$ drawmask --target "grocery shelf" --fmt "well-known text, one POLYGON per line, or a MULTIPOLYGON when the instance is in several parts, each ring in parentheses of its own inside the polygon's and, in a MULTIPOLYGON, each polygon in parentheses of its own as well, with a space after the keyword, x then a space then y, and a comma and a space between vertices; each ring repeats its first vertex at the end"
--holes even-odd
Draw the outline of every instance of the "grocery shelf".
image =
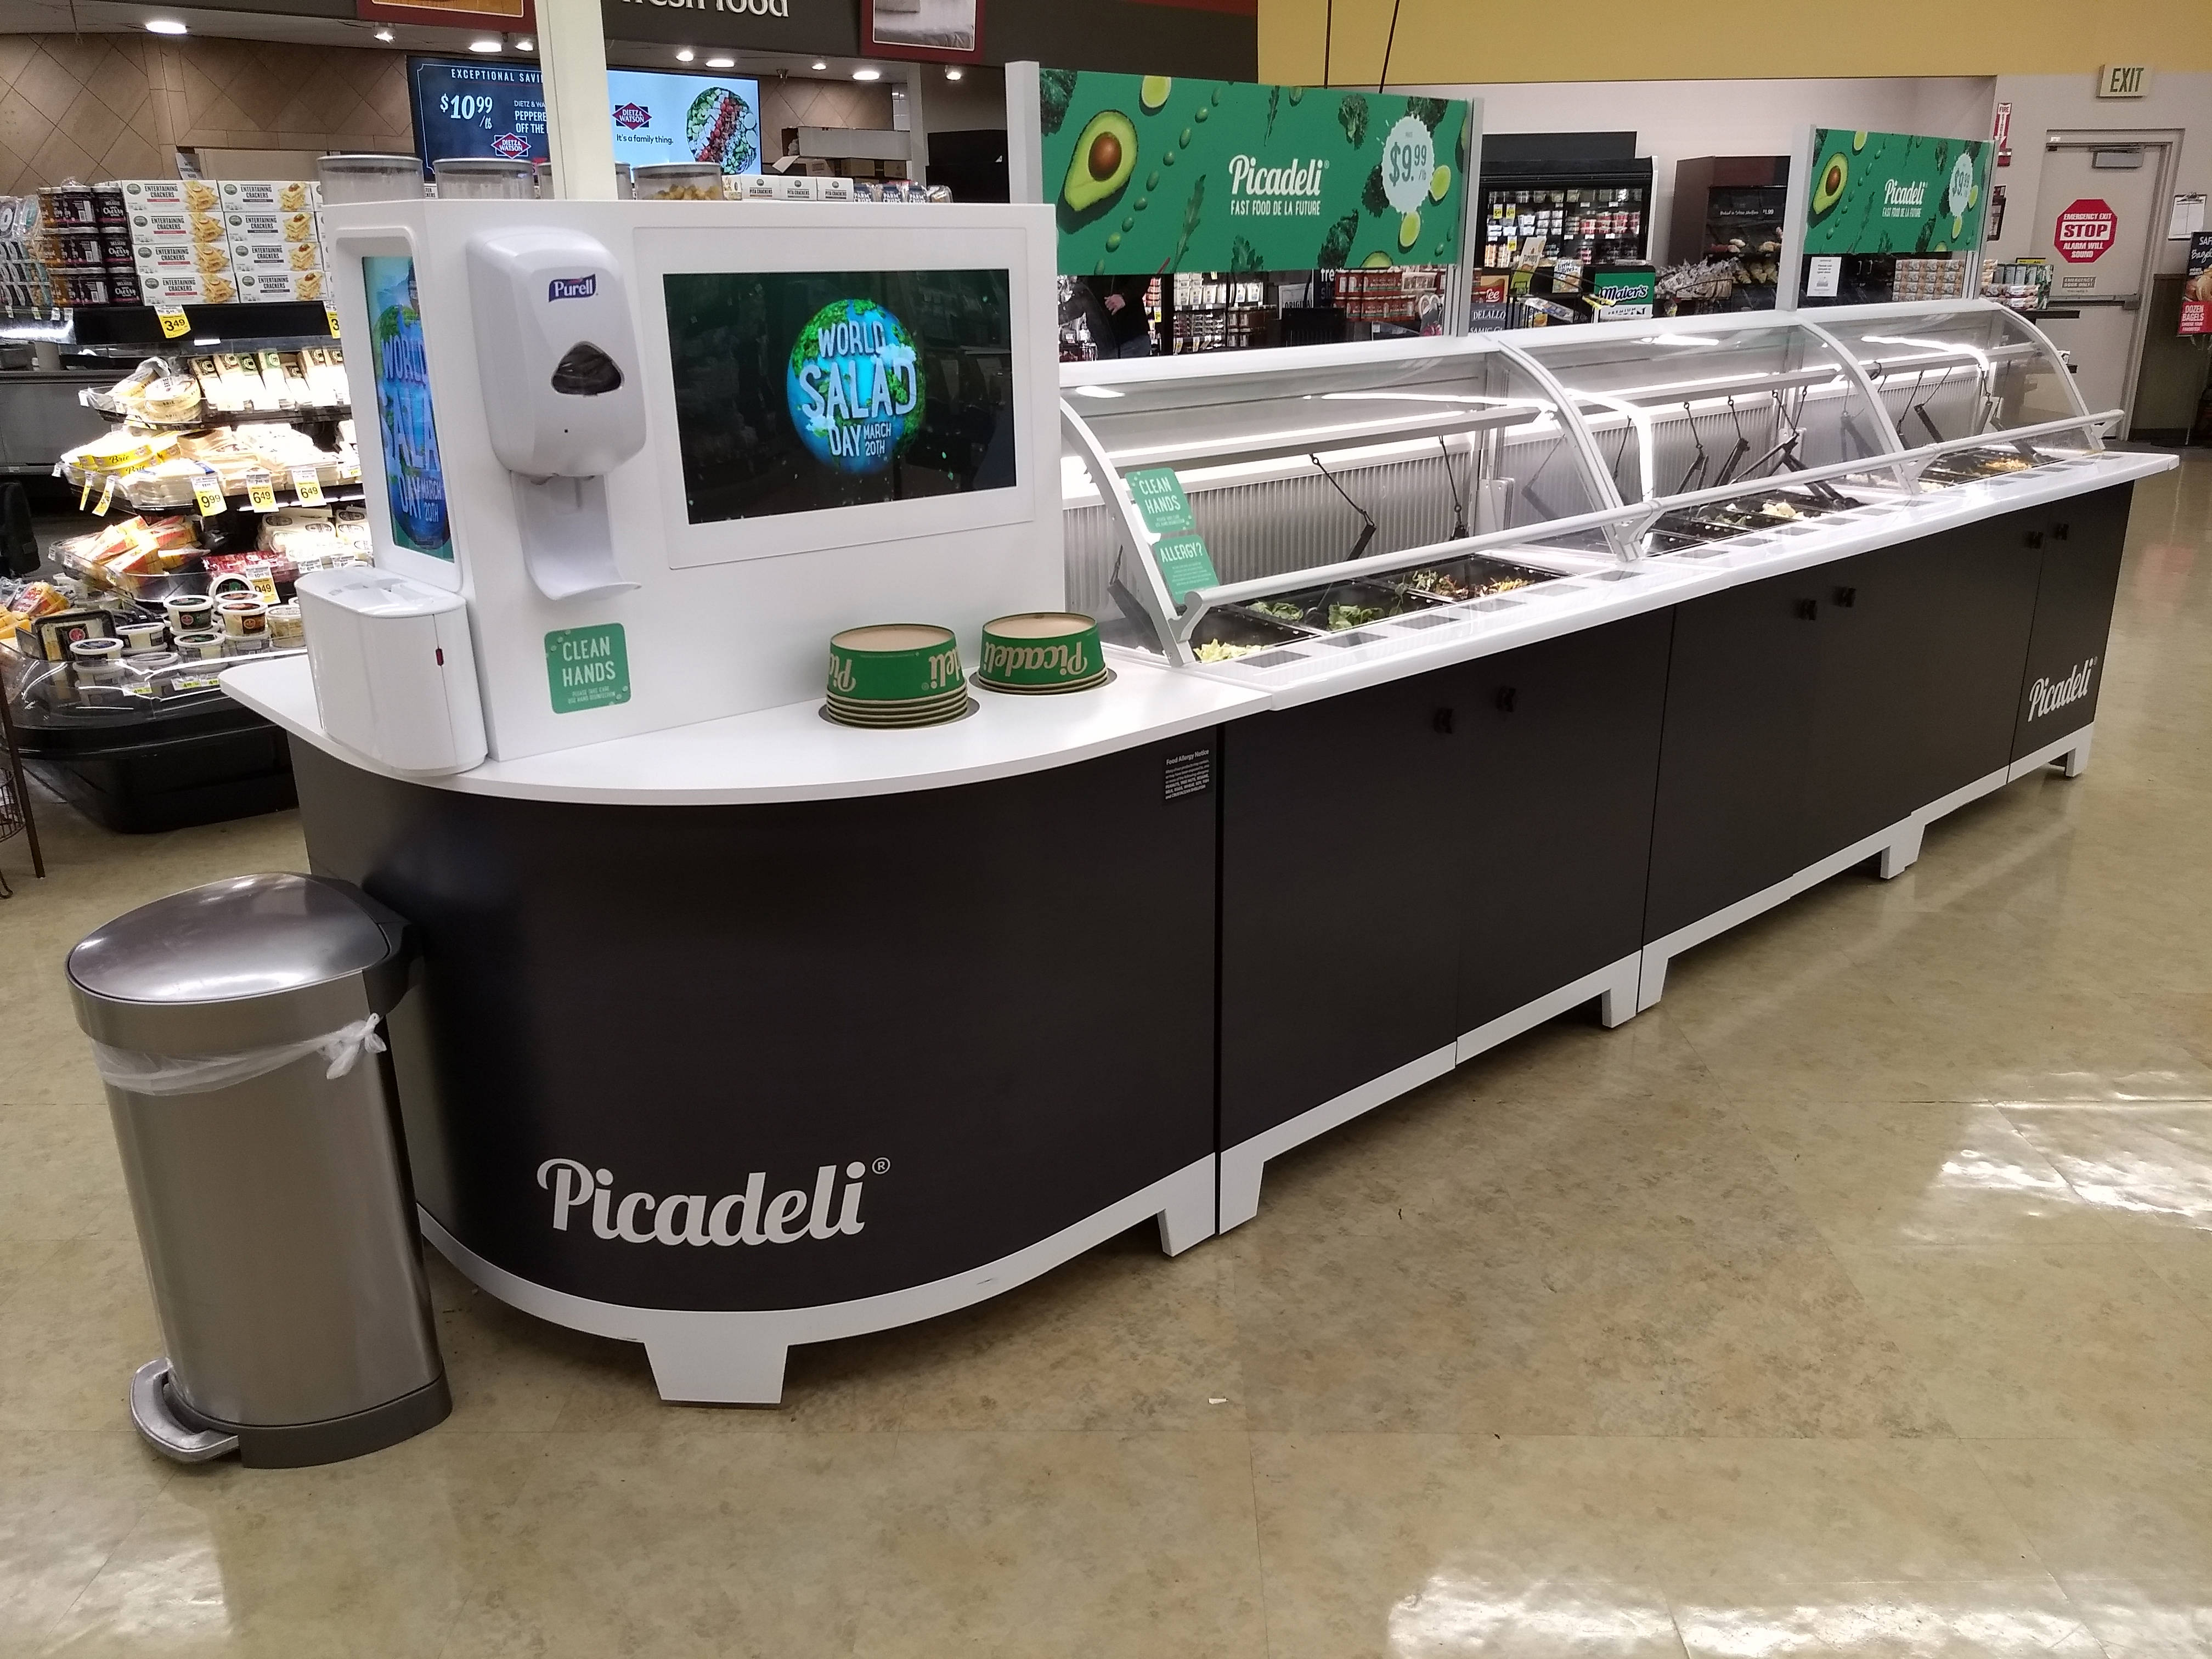
POLYGON ((187 353, 221 348, 283 350, 337 343, 323 301, 262 304, 184 305, 181 308, 191 327, 186 335, 172 339, 163 333, 155 307, 82 307, 73 311, 73 336, 65 349, 89 355, 142 357, 149 355, 187 353))

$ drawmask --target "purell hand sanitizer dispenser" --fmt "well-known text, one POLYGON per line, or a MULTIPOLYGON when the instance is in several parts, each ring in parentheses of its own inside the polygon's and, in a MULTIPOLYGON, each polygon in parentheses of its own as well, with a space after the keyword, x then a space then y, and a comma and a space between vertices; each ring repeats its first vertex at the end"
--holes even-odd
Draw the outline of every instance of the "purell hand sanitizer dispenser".
POLYGON ((466 256, 480 371, 493 450, 511 474, 524 562, 536 586, 550 600, 606 596, 639 585, 623 578, 614 554, 605 476, 640 451, 647 438, 647 419, 630 311, 618 266, 603 244, 580 231, 538 226, 483 232, 468 240, 466 256))

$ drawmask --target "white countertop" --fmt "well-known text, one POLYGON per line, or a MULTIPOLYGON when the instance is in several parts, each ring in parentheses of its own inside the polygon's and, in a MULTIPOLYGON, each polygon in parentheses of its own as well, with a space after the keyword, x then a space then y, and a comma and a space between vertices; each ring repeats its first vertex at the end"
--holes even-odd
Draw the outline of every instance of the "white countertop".
MULTIPOLYGON (((1255 714, 1429 671, 1986 518, 2154 475, 2179 465, 2172 454, 2109 451, 1999 480, 1968 484, 1822 519, 1805 528, 1740 537, 1704 557, 1673 554, 1521 591, 1514 605, 1409 629, 1402 618, 1358 630, 1370 644, 1302 646, 1292 662, 1255 671, 1242 661, 1176 670, 1129 652, 1111 652, 1117 678, 1093 692, 1028 697, 978 691, 976 713, 945 726, 891 731, 848 729, 822 719, 817 700, 511 761, 489 761, 467 774, 406 780, 465 793, 586 804, 674 805, 749 804, 842 798, 957 786, 1063 765, 1255 714)), ((322 729, 306 659, 241 663, 222 674, 223 690, 295 737, 364 769, 405 778, 334 742, 322 729)))

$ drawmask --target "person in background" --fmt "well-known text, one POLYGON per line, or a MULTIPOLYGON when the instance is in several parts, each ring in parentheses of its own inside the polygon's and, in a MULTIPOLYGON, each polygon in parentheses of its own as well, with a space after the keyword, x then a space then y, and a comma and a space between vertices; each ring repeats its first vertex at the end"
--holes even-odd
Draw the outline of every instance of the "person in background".
POLYGON ((1103 307, 1108 313, 1114 357, 1146 358, 1154 355, 1150 324, 1144 301, 1152 279, 1142 276, 1115 277, 1102 298, 1103 307))

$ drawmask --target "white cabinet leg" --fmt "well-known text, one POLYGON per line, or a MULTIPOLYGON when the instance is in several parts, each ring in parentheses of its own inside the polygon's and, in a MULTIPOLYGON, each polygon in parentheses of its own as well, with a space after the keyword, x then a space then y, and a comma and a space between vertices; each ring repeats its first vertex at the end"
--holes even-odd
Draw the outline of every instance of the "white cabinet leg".
POLYGON ((1224 1232, 1256 1217, 1266 1159, 1248 1146, 1226 1149, 1219 1157, 1219 1227, 1224 1232))
POLYGON ((1878 856, 1877 872, 1881 880, 1892 879, 1917 861, 1922 849, 1923 826, 1917 818, 1904 824, 1895 839, 1883 848, 1878 856))
POLYGON ((687 1328, 647 1338, 644 1342, 658 1391, 665 1401, 695 1403, 774 1405, 781 1402, 788 1346, 761 1331, 740 1335, 724 1326, 711 1332, 687 1321, 687 1328))
POLYGON ((1162 1250, 1175 1256, 1216 1233, 1216 1197, 1213 1161, 1209 1160, 1193 1165, 1176 1177, 1166 1194, 1164 1206, 1157 1217, 1162 1250))
POLYGON ((1652 946, 1646 946, 1639 958, 1638 984, 1636 999, 1636 1009, 1639 1012, 1656 1006, 1662 996, 1667 973, 1671 957, 1652 946))
POLYGON ((1624 958, 1608 971, 1608 978, 1599 995, 1599 1014, 1601 1025, 1609 1028, 1620 1026, 1640 1011, 1641 955, 1624 958))
POLYGON ((2087 765, 2094 738, 2094 730, 2083 732, 2077 744, 2063 757, 2063 775, 2070 779, 2081 776, 2087 765))

